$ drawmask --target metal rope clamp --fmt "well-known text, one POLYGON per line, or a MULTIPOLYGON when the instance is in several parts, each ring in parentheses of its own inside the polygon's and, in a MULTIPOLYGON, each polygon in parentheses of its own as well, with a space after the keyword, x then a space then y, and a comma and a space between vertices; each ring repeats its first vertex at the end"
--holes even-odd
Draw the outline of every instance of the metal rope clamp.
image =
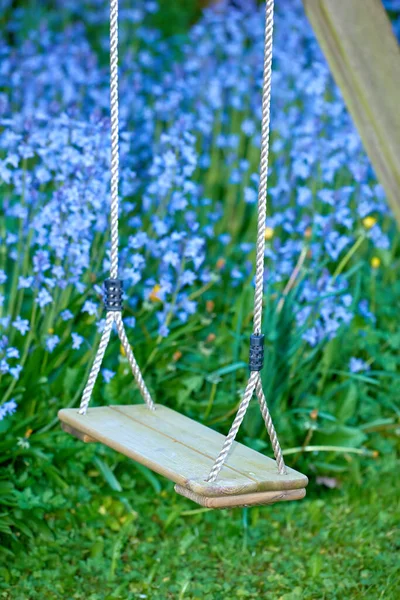
POLYGON ((249 362, 249 368, 251 372, 256 371, 258 372, 262 370, 264 363, 264 335, 251 334, 250 339, 249 362))
POLYGON ((108 311, 121 312, 122 310, 123 304, 122 300, 123 296, 123 284, 121 280, 117 279, 106 279, 104 283, 104 303, 105 309, 108 313, 108 311))

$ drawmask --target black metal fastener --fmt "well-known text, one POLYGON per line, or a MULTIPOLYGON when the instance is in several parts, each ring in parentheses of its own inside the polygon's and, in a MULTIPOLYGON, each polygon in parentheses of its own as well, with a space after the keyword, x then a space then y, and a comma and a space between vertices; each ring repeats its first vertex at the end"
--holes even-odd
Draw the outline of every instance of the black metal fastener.
POLYGON ((251 334, 250 339, 249 364, 250 371, 261 371, 263 367, 264 361, 264 335, 251 334))
POLYGON ((117 279, 107 279, 104 283, 104 305, 106 311, 122 311, 123 284, 121 280, 117 279))

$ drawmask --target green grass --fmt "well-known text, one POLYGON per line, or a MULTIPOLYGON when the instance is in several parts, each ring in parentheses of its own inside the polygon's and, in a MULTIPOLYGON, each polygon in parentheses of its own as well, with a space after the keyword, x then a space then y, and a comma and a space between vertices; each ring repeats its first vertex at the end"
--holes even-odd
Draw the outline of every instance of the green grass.
MULTIPOLYGON (((269 598, 285 600, 379 598, 392 599, 399 598, 399 551, 400 483, 398 478, 390 478, 396 467, 393 461, 363 467, 354 462, 354 483, 334 490, 311 487, 308 498, 300 502, 227 511, 211 511, 199 508, 174 493, 171 485, 162 483, 163 489, 157 493, 158 479, 147 485, 126 460, 123 481, 123 495, 99 484, 99 473, 92 469, 87 490, 81 484, 63 494, 76 504, 72 510, 56 509, 43 515, 43 522, 48 524, 48 534, 40 537, 20 561, 5 555, 0 574, 5 581, 0 586, 0 597, 6 600, 63 599, 96 600, 150 598, 154 600, 176 599, 269 598)), ((77 463, 70 466, 71 471, 80 472, 79 460, 82 443, 71 441, 75 446, 77 463)))

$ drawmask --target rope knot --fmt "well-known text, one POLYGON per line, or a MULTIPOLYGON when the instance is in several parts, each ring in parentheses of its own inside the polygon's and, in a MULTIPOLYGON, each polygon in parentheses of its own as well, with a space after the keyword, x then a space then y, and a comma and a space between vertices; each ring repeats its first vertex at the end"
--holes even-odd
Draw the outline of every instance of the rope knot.
POLYGON ((256 335, 258 334, 252 334, 250 338, 249 363, 249 368, 251 372, 256 371, 261 371, 263 367, 264 363, 264 334, 256 335))
POLYGON ((111 311, 118 312, 122 311, 123 284, 121 280, 117 279, 107 279, 104 283, 104 305, 107 312, 111 311))

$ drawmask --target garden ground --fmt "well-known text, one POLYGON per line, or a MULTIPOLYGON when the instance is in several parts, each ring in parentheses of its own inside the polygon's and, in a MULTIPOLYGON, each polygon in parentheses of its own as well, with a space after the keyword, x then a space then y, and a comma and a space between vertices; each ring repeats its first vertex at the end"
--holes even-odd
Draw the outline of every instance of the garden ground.
MULTIPOLYGON (((170 484, 157 491, 158 479, 145 486, 140 477, 137 489, 121 494, 106 487, 86 501, 77 502, 75 509, 45 515, 49 528, 47 537, 31 547, 23 562, 10 559, 0 572, 3 577, 0 596, 6 600, 63 599, 80 599, 95 600, 148 598, 152 600, 181 599, 275 598, 283 600, 379 598, 394 599, 399 597, 399 552, 400 481, 391 477, 395 464, 387 459, 385 467, 380 461, 362 466, 357 461, 353 463, 354 481, 332 491, 311 482, 308 496, 304 501, 229 511, 211 511, 199 507, 175 495, 170 484)), ((125 460, 126 476, 136 470, 125 460)), ((99 472, 91 471, 92 481, 98 480, 99 472)))

